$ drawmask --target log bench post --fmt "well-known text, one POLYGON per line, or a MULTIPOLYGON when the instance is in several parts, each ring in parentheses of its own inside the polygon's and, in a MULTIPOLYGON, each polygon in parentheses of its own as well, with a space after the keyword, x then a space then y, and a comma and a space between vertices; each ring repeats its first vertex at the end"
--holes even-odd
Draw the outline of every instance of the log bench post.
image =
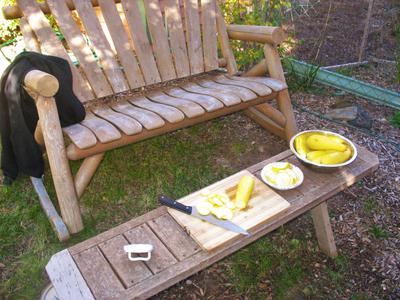
MULTIPOLYGON (((259 64, 242 75, 247 77, 256 76, 266 76, 267 70, 271 78, 277 79, 286 84, 286 82, 277 46, 285 40, 286 35, 280 27, 260 26, 234 25, 228 25, 227 28, 228 35, 230 39, 256 42, 264 44, 264 51, 265 59, 259 64)), ((267 103, 263 103, 251 108, 246 109, 245 114, 265 128, 275 134, 285 139, 289 142, 292 136, 297 133, 297 129, 289 93, 286 89, 278 93, 277 99, 278 109, 274 108, 267 103)), ((224 55, 226 59, 229 61, 229 55, 224 55)))
POLYGON ((66 150, 54 96, 58 90, 59 86, 58 80, 53 76, 44 72, 36 70, 29 71, 24 79, 25 88, 35 101, 39 117, 38 125, 40 126, 41 135, 45 145, 56 192, 61 212, 62 217, 70 233, 75 233, 83 230, 83 225, 77 196, 68 160, 66 154, 66 150))
POLYGON ((311 214, 313 221, 319 246, 322 252, 324 252, 328 257, 334 258, 338 255, 333 233, 330 221, 328 209, 326 200, 311 210, 311 214))

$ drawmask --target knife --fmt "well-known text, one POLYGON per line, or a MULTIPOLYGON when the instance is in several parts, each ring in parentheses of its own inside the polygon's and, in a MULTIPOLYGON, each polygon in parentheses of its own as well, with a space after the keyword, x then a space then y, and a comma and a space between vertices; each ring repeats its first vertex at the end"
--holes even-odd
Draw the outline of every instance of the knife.
POLYGON ((162 195, 159 198, 160 203, 169 207, 177 210, 187 214, 205 221, 215 225, 234 232, 245 235, 250 235, 246 230, 239 226, 228 220, 220 220, 215 217, 211 215, 207 215, 205 216, 198 213, 196 207, 188 206, 185 205, 162 195))

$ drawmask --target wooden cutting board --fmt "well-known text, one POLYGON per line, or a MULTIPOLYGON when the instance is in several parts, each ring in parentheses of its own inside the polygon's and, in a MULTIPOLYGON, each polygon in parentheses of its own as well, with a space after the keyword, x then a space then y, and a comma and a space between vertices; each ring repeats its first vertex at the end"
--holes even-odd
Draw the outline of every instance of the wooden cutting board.
MULTIPOLYGON (((258 225, 272 220, 280 213, 287 209, 291 205, 287 201, 258 179, 248 171, 244 170, 207 187, 178 200, 180 202, 186 205, 195 206, 199 201, 203 201, 205 197, 201 195, 202 191, 206 189, 212 193, 227 193, 231 200, 235 199, 237 184, 244 175, 251 175, 255 180, 255 186, 247 208, 242 211, 236 211, 231 221, 236 224, 249 231, 254 227, 258 225)), ((233 239, 237 238, 240 234, 232 232, 189 215, 185 214, 173 209, 167 208, 170 214, 190 235, 205 250, 210 251, 224 245, 233 239)))

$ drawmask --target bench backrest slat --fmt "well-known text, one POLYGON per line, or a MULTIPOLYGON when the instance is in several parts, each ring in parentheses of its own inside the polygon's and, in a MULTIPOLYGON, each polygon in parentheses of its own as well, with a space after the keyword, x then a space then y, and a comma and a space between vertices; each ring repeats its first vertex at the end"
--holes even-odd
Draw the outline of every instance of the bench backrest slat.
POLYGON ((169 45, 167 33, 163 19, 160 9, 159 0, 146 0, 144 2, 146 10, 148 26, 151 37, 151 41, 153 46, 154 55, 159 69, 162 81, 172 80, 176 78, 175 68, 173 63, 169 45))
POLYGON ((181 8, 180 4, 178 0, 165 0, 160 3, 164 5, 163 10, 165 14, 165 19, 170 39, 171 49, 175 64, 175 69, 178 77, 185 77, 190 75, 190 67, 187 49, 183 24, 181 14, 181 8))
POLYGON ((203 56, 202 49, 202 45, 200 29, 200 24, 199 11, 198 0, 184 0, 185 30, 186 28, 186 40, 188 49, 188 53, 191 71, 191 74, 196 74, 204 72, 203 56))
POLYGON ((86 0, 48 0, 47 5, 66 41, 60 41, 40 8, 39 3, 35 0, 16 0, 24 16, 22 26, 25 40, 35 49, 34 42, 36 36, 41 49, 44 53, 61 57, 69 61, 74 77, 74 91, 83 102, 94 98, 98 98, 144 86, 213 70, 218 68, 217 35, 217 7, 216 0, 122 0, 117 3, 113 0, 98 0, 97 8, 93 6, 92 1, 86 0), (78 67, 74 66, 70 57, 76 58, 78 67))
POLYGON ((123 7, 134 45, 135 49, 146 83, 149 84, 160 82, 161 80, 151 47, 145 27, 142 21, 142 19, 137 1, 126 0, 122 0, 121 3, 123 7))
POLYGON ((216 28, 216 5, 215 1, 209 0, 201 0, 202 14, 201 13, 202 21, 202 31, 203 41, 204 63, 205 71, 209 71, 218 68, 218 58, 217 47, 212 46, 217 44, 217 35, 215 34, 216 28))
POLYGON ((22 17, 20 21, 20 29, 22 33, 24 40, 25 46, 27 50, 27 51, 40 52, 40 46, 39 44, 36 36, 25 17, 22 17))
POLYGON ((108 30, 114 46, 121 63, 130 86, 132 89, 140 87, 145 85, 145 83, 142 72, 139 67, 137 59, 132 50, 131 42, 125 30, 116 5, 112 1, 106 0, 99 0, 99 4, 108 30))
POLYGON ((77 12, 89 38, 94 47, 95 51, 99 58, 104 71, 115 93, 130 90, 121 69, 115 58, 114 53, 108 42, 93 8, 91 2, 84 0, 73 0, 77 12))
POLYGON ((64 36, 68 45, 77 58, 93 90, 97 97, 103 97, 108 95, 113 92, 111 87, 106 78, 102 70, 98 67, 96 59, 92 54, 92 49, 87 44, 78 26, 72 16, 69 9, 65 3, 66 2, 55 0, 47 0, 47 3, 55 19, 59 25, 60 29, 64 34, 64 36))
POLYGON ((18 0, 17 2, 32 29, 35 33, 41 45, 42 52, 66 59, 70 64, 73 76, 73 88, 75 93, 80 99, 85 100, 93 98, 94 96, 87 82, 73 65, 66 50, 58 39, 44 15, 38 6, 37 2, 34 0, 18 0))

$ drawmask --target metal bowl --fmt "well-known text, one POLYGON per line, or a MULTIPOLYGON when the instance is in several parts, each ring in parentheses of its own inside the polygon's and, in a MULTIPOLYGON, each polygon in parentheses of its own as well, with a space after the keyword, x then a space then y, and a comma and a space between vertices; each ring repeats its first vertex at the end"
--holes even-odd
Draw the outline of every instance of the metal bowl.
POLYGON ((356 159, 357 155, 357 150, 354 144, 350 140, 343 136, 339 134, 333 132, 322 130, 309 130, 303 131, 298 133, 291 138, 290 143, 290 148, 297 158, 302 163, 306 166, 316 171, 321 172, 325 172, 327 173, 334 172, 345 166, 350 164, 356 159), (330 135, 336 136, 342 139, 351 147, 353 155, 350 159, 345 162, 340 164, 324 165, 317 163, 311 161, 301 157, 297 152, 294 146, 294 142, 295 138, 306 133, 316 133, 329 136, 330 135))

